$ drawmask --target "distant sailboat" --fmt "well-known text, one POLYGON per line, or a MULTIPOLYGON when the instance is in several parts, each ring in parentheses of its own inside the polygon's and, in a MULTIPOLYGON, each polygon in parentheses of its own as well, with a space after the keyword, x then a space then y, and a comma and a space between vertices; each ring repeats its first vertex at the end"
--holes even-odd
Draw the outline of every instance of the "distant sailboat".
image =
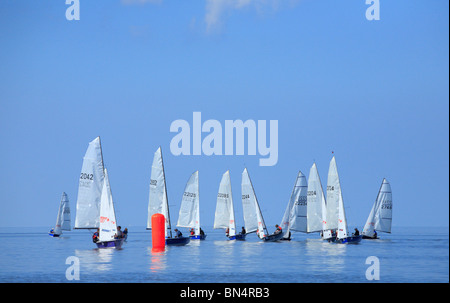
POLYGON ((298 222, 295 230, 308 233, 319 232, 324 240, 328 240, 332 239, 332 235, 327 223, 327 213, 326 202, 316 164, 314 163, 311 168, 308 179, 306 210, 306 217, 305 214, 305 204, 300 209, 301 211, 297 218, 298 222))
POLYGON ((236 225, 235 221, 233 201, 232 196, 230 176, 229 171, 228 171, 223 174, 219 187, 217 198, 214 225, 213 229, 226 229, 228 239, 233 240, 245 240, 246 234, 236 233, 236 225))
POLYGON ((290 240, 291 231, 301 231, 305 230, 306 223, 307 191, 307 183, 305 175, 300 171, 299 171, 292 191, 290 199, 285 211, 284 215, 282 219, 281 225, 283 236, 282 240, 290 240))
POLYGON ((53 237, 58 237, 61 235, 63 230, 66 231, 71 231, 71 224, 70 211, 69 202, 67 194, 63 191, 58 211, 57 218, 55 226, 55 228, 50 230, 49 235, 53 237))
POLYGON ((166 228, 165 229, 165 238, 166 245, 175 245, 179 246, 188 244, 190 241, 190 237, 173 237, 172 233, 167 192, 164 167, 161 148, 160 146, 156 152, 155 152, 152 166, 149 190, 148 218, 147 225, 147 229, 151 230, 151 217, 157 213, 164 215, 166 228))
POLYGON ((336 243, 340 243, 344 244, 349 243, 360 243, 362 236, 360 235, 348 235, 348 230, 343 199, 337 167, 334 155, 330 163, 328 176, 327 197, 330 197, 331 201, 333 201, 331 210, 334 216, 334 208, 337 201, 338 209, 338 220, 337 224, 338 230, 336 236, 336 243))
POLYGON ((378 239, 376 232, 378 231, 380 232, 391 233, 392 215, 392 193, 391 188, 389 182, 384 178, 378 193, 377 198, 373 206, 362 233, 364 239, 378 239))
POLYGON ((185 227, 193 229, 193 234, 190 235, 191 239, 198 239, 203 240, 206 238, 206 234, 204 234, 200 227, 199 195, 199 185, 198 170, 192 174, 187 183, 183 194, 177 225, 179 227, 185 227))
POLYGON ((282 238, 283 234, 282 232, 269 235, 268 231, 265 224, 254 189, 249 176, 247 169, 245 168, 242 174, 242 181, 241 185, 242 191, 242 199, 243 209, 244 215, 245 227, 247 233, 256 232, 260 239, 266 242, 271 242, 279 240, 282 238))

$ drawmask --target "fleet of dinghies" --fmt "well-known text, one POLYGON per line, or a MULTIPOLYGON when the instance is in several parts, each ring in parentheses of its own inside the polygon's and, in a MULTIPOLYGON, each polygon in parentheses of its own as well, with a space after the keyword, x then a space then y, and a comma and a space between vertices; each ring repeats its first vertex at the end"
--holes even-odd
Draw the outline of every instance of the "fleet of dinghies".
MULTIPOLYGON (((311 166, 308 178, 299 170, 290 197, 279 226, 273 233, 269 233, 247 168, 243 170, 241 178, 241 200, 245 227, 238 233, 236 226, 230 171, 226 171, 220 180, 214 217, 214 229, 223 229, 228 240, 245 240, 248 234, 254 233, 264 242, 291 240, 292 232, 311 233, 319 233, 322 239, 331 243, 344 244, 360 243, 362 239, 379 239, 377 232, 391 233, 392 217, 392 191, 388 181, 384 178, 361 235, 355 230, 354 234, 349 234, 341 184, 334 155, 329 165, 326 193, 326 198, 321 182, 316 163, 311 166)), ((97 230, 92 239, 98 248, 121 248, 125 239, 122 235, 117 223, 110 183, 107 170, 104 165, 100 136, 90 142, 84 157, 79 182, 74 229, 97 230)), ((172 230, 170 216, 162 151, 160 146, 154 154, 151 170, 149 192, 147 229, 152 230, 151 217, 155 214, 162 214, 165 219, 165 243, 170 246, 184 246, 192 240, 206 240, 206 235, 200 225, 199 171, 192 173, 187 182, 181 199, 177 227, 190 228, 190 234, 184 237, 178 229, 172 230)), ((48 234, 53 237, 59 237, 63 231, 71 231, 69 199, 64 191, 60 202, 55 226, 48 234)))

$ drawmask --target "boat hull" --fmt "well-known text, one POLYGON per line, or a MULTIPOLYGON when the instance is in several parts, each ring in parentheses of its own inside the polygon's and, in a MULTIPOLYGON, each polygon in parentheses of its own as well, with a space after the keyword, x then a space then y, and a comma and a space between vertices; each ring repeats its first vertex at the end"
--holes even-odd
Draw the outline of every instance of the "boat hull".
POLYGON ((165 239, 166 245, 171 246, 182 246, 188 244, 190 241, 190 237, 179 237, 177 238, 167 238, 165 239))
POLYGON ((360 242, 361 242, 362 236, 363 235, 358 235, 360 236, 351 236, 346 238, 340 239, 336 239, 336 241, 334 242, 341 244, 356 244, 360 242))
POLYGON ((233 236, 229 236, 228 239, 230 240, 245 241, 246 235, 247 234, 237 234, 233 236))
POLYGON ((283 233, 277 233, 279 234, 275 234, 269 235, 261 239, 265 242, 272 242, 280 240, 283 236, 283 233))
POLYGON ((124 239, 123 238, 121 239, 117 239, 110 241, 96 242, 97 248, 121 248, 121 247, 123 243, 124 239))
POLYGON ((194 235, 190 236, 190 239, 199 240, 205 240, 207 235, 205 234, 203 235, 194 235))
POLYGON ((325 241, 332 242, 336 242, 336 236, 333 236, 329 238, 324 239, 326 238, 321 238, 325 241))
POLYGON ((60 235, 58 234, 49 233, 49 236, 54 237, 60 237, 60 235))
POLYGON ((362 238, 363 239, 371 239, 371 240, 375 239, 379 239, 378 236, 374 237, 371 237, 363 235, 362 238))

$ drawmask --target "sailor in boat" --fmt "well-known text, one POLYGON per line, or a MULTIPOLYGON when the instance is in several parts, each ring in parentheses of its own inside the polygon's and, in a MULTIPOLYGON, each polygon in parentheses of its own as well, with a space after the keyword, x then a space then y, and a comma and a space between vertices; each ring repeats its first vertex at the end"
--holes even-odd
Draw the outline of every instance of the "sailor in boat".
POLYGON ((191 228, 190 231, 190 235, 193 236, 195 235, 195 232, 193 228, 191 228))
POLYGON ((200 228, 200 235, 203 236, 205 235, 204 231, 200 228))
POLYGON ((52 228, 49 233, 52 234, 54 234, 54 229, 52 228))
POLYGON ((123 232, 123 237, 125 240, 123 241, 126 241, 128 232, 128 230, 126 227, 123 232))
POLYGON ((226 232, 225 230, 226 234, 226 237, 229 237, 229 228, 226 228, 226 232))
POLYGON ((278 234, 282 232, 282 228, 277 224, 275 225, 276 231, 275 229, 274 235, 278 234))
POLYGON ((376 239, 377 239, 377 233, 375 229, 374 232, 373 238, 376 239))
POLYGON ((121 226, 117 226, 117 231, 114 237, 115 239, 119 239, 123 238, 123 232, 121 230, 121 226))
POLYGON ((244 227, 242 227, 242 229, 240 233, 242 235, 246 234, 246 231, 244 227))
POLYGON ((180 232, 178 229, 173 230, 175 231, 175 236, 173 237, 177 238, 181 238, 182 236, 181 230, 180 232))
POLYGON ((97 228, 96 233, 95 231, 92 237, 93 242, 95 243, 99 241, 99 228, 97 228))
POLYGON ((355 231, 353 235, 355 236, 359 236, 360 234, 358 229, 356 228, 354 229, 355 231))

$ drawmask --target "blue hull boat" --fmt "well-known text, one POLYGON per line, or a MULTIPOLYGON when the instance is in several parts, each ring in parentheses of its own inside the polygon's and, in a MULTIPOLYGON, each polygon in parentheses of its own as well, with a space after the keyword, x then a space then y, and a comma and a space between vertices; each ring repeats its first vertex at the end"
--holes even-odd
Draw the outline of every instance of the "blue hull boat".
POLYGON ((361 242, 362 236, 363 235, 358 235, 360 236, 350 236, 346 238, 340 239, 336 239, 336 241, 334 242, 341 244, 356 244, 360 242, 361 242))
POLYGON ((107 241, 101 242, 100 241, 95 243, 97 246, 97 248, 121 248, 121 247, 123 243, 124 239, 123 238, 121 239, 116 239, 111 241, 107 241))
POLYGON ((283 238, 283 233, 279 232, 281 233, 275 234, 274 234, 267 236, 261 239, 265 242, 272 242, 276 241, 281 240, 282 236, 283 238))
POLYGON ((60 235, 59 234, 49 233, 49 236, 54 237, 59 237, 60 235))
POLYGON ((190 238, 188 237, 179 237, 177 238, 166 238, 165 243, 166 241, 166 245, 171 246, 182 246, 187 244, 190 242, 190 238))
POLYGON ((237 234, 234 236, 229 236, 228 239, 230 240, 245 241, 246 234, 237 234))
POLYGON ((207 235, 205 234, 203 235, 196 235, 190 236, 191 239, 200 240, 205 240, 207 235))

